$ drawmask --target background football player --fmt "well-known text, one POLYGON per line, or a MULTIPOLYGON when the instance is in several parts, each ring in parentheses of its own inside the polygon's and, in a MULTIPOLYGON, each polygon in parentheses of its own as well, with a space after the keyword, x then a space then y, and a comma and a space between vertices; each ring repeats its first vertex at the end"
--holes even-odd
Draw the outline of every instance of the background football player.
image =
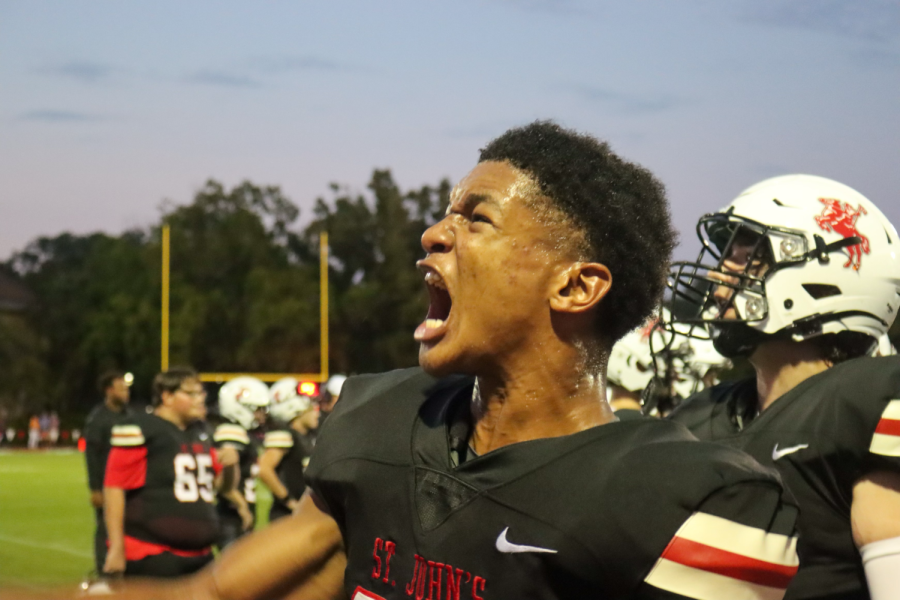
POLYGON ((251 528, 255 524, 257 464, 258 454, 248 432, 259 427, 259 419, 269 403, 269 387, 254 377, 244 376, 230 380, 219 389, 218 398, 219 415, 227 420, 216 427, 213 438, 217 448, 233 448, 239 455, 239 475, 234 487, 220 493, 216 506, 219 517, 220 534, 217 544, 221 550, 251 528))
POLYGON ((900 310, 900 240, 895 229, 872 202, 853 189, 832 180, 806 175, 790 175, 767 180, 746 189, 723 211, 702 217, 698 227, 704 248, 696 263, 676 263, 672 275, 673 297, 693 305, 693 310, 673 309, 676 320, 689 325, 707 325, 717 349, 727 356, 747 356, 756 375, 744 381, 723 383, 690 399, 671 416, 688 427, 701 439, 724 440, 747 451, 763 463, 776 466, 800 506, 801 568, 788 593, 794 598, 900 598, 900 392, 900 364, 897 357, 868 358, 900 310))
POLYGON ((124 372, 115 370, 102 374, 98 381, 98 387, 103 396, 103 401, 94 408, 87 417, 84 428, 85 454, 91 505, 95 508, 96 526, 94 541, 94 554, 97 573, 101 573, 104 565, 107 551, 107 537, 103 511, 103 488, 107 459, 111 449, 110 441, 112 432, 112 427, 122 419, 130 414, 128 404, 130 397, 130 389, 126 381, 124 372))
POLYGON ((205 427, 193 426, 206 416, 205 392, 196 372, 188 368, 174 368, 157 375, 153 382, 153 414, 135 413, 112 429, 111 450, 107 464, 104 488, 104 509, 110 544, 103 572, 152 577, 172 577, 196 571, 212 560, 211 546, 216 540, 218 524, 214 503, 217 487, 230 488, 234 481, 234 468, 238 458, 233 449, 223 449, 221 463, 205 427))
POLYGON ((614 345, 609 357, 607 375, 607 388, 610 405, 620 419, 634 418, 646 414, 653 416, 665 415, 682 400, 696 392, 717 383, 717 374, 730 366, 730 362, 714 350, 711 340, 693 338, 665 327, 662 323, 670 321, 667 310, 663 308, 658 316, 653 316, 648 322, 627 334, 614 345))
POLYGON ((304 471, 310 459, 314 443, 313 433, 319 425, 319 407, 312 402, 310 397, 298 392, 299 381, 289 377, 274 383, 269 391, 271 421, 264 440, 264 451, 259 461, 259 477, 272 491, 273 501, 269 515, 270 522, 291 514, 306 489, 304 471))

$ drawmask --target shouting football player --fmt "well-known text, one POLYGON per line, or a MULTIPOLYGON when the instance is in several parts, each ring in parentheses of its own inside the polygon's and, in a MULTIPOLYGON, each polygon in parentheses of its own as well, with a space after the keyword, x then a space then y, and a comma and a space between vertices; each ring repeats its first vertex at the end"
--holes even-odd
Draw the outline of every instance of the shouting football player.
POLYGON ((894 227, 868 199, 845 185, 821 177, 792 175, 766 180, 744 191, 723 211, 702 217, 698 227, 704 247, 697 263, 676 263, 672 274, 673 296, 681 303, 693 303, 694 310, 673 310, 678 320, 690 325, 706 325, 719 351, 729 357, 747 356, 757 375, 745 381, 720 384, 693 397, 671 415, 702 439, 725 441, 748 452, 763 464, 776 466, 801 509, 799 522, 801 567, 788 592, 790 598, 900 598, 900 402, 900 358, 867 358, 900 310, 900 240, 894 227), (707 253, 716 260, 704 265, 707 253))
POLYGON ((794 532, 795 508, 784 503, 778 477, 736 449, 695 441, 682 426, 656 419, 616 420, 606 400, 605 365, 612 343, 645 320, 660 298, 674 238, 662 187, 649 172, 616 156, 605 143, 545 121, 507 132, 482 150, 479 164, 454 188, 446 216, 423 234, 424 259, 419 262, 432 303, 416 333, 421 368, 347 379, 333 413, 320 433, 307 478, 310 488, 294 516, 236 542, 212 567, 185 581, 126 590, 129 598, 299 598, 406 599, 619 598, 670 599, 780 598, 797 566, 794 532))
POLYGON ((238 458, 233 449, 223 449, 221 464, 206 428, 194 426, 206 416, 205 392, 196 372, 188 368, 174 368, 158 374, 153 381, 154 413, 148 414, 136 413, 112 429, 112 447, 107 464, 104 486, 104 509, 109 540, 109 549, 104 567, 104 573, 157 577, 172 577, 194 572, 212 560, 211 546, 216 540, 218 525, 214 503, 216 488, 230 489, 233 485, 235 468, 221 468, 236 466, 238 458))

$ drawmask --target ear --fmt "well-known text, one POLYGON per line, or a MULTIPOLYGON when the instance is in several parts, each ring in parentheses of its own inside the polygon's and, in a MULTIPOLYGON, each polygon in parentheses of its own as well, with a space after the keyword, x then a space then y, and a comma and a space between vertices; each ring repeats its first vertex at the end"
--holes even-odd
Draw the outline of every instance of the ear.
POLYGON ((162 391, 160 397, 160 406, 169 406, 173 397, 175 393, 167 391, 162 391))
POLYGON ((554 281, 554 289, 550 299, 550 306, 552 310, 564 313, 582 313, 594 308, 609 291, 612 283, 612 276, 609 270, 605 265, 598 263, 579 263, 572 264, 559 274, 554 281))

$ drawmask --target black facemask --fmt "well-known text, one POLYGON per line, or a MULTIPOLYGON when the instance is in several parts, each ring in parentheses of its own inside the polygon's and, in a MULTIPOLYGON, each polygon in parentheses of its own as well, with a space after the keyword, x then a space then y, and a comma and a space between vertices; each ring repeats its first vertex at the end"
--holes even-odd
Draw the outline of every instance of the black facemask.
POLYGON ((710 336, 717 352, 727 358, 747 357, 753 353, 757 346, 772 337, 752 328, 743 322, 737 321, 733 322, 720 322, 709 325, 710 336))

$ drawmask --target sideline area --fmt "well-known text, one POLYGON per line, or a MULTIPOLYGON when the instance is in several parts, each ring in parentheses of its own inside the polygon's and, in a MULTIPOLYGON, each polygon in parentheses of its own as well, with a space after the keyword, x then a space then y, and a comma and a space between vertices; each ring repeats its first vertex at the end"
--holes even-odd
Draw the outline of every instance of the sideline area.
MULTIPOLYGON (((94 514, 89 502, 83 454, 72 448, 47 450, 30 450, 5 449, 0 452, 0 588, 8 586, 39 586, 78 583, 93 569, 92 549, 94 526, 94 514)), ((260 485, 258 497, 259 526, 264 525, 271 500, 269 492, 260 485)))

